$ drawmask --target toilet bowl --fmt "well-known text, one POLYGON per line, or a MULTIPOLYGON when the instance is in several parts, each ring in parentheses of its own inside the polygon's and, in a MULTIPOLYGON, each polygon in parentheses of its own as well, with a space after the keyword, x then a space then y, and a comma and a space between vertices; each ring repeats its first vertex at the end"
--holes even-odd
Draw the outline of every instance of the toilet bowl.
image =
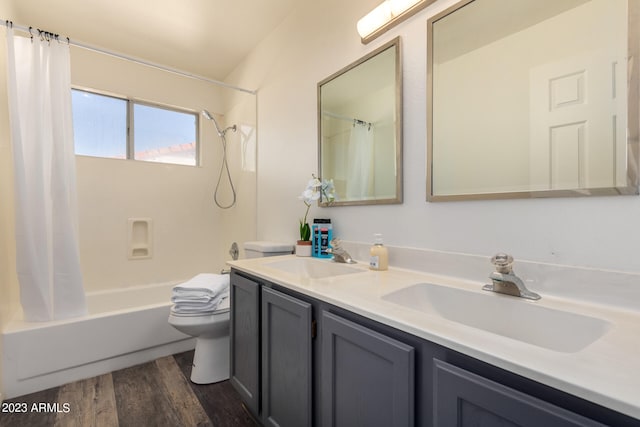
MULTIPOLYGON (((191 376, 191 381, 198 384, 208 384, 229 379, 230 370, 229 363, 230 351, 229 342, 230 298, 224 298, 214 312, 190 313, 178 313, 172 308, 168 322, 178 331, 196 338, 196 345, 191 376)), ((274 242, 258 241, 244 243, 246 257, 249 258, 291 254, 293 249, 293 245, 274 242)))
POLYGON ((169 323, 180 332, 196 338, 196 344, 191 375, 191 381, 198 384, 209 384, 229 379, 229 328, 230 310, 229 298, 225 298, 214 312, 187 314, 177 313, 172 310, 169 316, 169 323))

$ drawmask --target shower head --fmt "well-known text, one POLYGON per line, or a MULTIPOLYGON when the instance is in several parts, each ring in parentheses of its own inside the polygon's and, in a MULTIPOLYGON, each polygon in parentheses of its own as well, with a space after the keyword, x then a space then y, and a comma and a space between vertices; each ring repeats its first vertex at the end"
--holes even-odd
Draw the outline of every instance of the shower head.
POLYGON ((206 110, 202 110, 202 114, 209 120, 214 120, 212 115, 206 110))
POLYGON ((219 136, 223 136, 223 132, 221 131, 219 126, 217 122, 211 113, 206 110, 202 110, 202 113, 204 117, 208 120, 213 121, 215 127, 217 131, 219 136))
POLYGON ((220 137, 224 137, 226 133, 228 130, 232 130, 235 133, 237 128, 235 124, 229 127, 228 127, 223 130, 221 130, 217 122, 211 113, 210 113, 205 109, 206 110, 202 110, 202 115, 207 119, 213 122, 217 132, 220 137))

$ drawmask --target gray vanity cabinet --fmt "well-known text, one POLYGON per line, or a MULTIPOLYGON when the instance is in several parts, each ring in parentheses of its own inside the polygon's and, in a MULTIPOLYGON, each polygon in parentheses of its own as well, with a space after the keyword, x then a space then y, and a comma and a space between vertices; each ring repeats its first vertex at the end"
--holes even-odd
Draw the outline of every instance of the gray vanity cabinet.
POLYGON ((230 382, 238 392, 248 408, 257 416, 260 410, 260 316, 260 284, 232 271, 231 275, 230 298, 231 303, 230 318, 230 382))
POLYGON ((344 426, 503 427, 519 426, 552 427, 586 427, 593 426, 640 427, 640 421, 434 343, 349 311, 232 269, 231 278, 231 364, 231 382, 249 409, 264 425, 285 427, 322 426, 340 427, 344 426), (316 320, 318 333, 313 339, 316 320))
POLYGON ((293 427, 312 426, 312 308, 311 304, 271 288, 269 284, 232 270, 230 292, 231 300, 230 335, 230 381, 252 414, 266 426, 293 427))
POLYGON ((513 427, 604 427, 604 425, 563 409, 554 405, 490 380, 484 377, 434 358, 434 426, 478 427, 487 426, 513 427))
POLYGON ((312 422, 312 379, 312 329, 312 308, 310 304, 268 287, 262 287, 262 314, 262 418, 264 425, 276 427, 298 427, 311 426, 312 422))
POLYGON ((322 316, 322 356, 321 369, 323 374, 321 379, 322 425, 326 427, 348 427, 352 426, 385 427, 408 427, 414 425, 414 349, 410 346, 332 313, 323 311, 322 316))

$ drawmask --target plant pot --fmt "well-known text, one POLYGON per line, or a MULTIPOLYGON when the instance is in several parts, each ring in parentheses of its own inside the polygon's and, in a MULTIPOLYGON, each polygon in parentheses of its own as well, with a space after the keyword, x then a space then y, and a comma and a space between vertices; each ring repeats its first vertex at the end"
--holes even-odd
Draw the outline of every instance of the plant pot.
POLYGON ((311 256, 312 248, 311 241, 306 241, 298 240, 296 245, 296 249, 295 252, 297 256, 306 257, 307 257, 311 256))

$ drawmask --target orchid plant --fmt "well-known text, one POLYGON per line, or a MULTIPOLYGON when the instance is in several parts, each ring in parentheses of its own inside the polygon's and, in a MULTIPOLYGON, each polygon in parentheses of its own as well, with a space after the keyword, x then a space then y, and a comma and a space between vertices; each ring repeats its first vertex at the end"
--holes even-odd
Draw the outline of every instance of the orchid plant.
POLYGON ((300 241, 309 241, 311 236, 311 230, 307 220, 308 215, 312 202, 318 201, 322 197, 323 200, 329 203, 335 202, 335 190, 333 180, 320 180, 312 173, 312 179, 308 181, 306 188, 299 197, 304 203, 306 207, 304 218, 300 220, 300 241))

